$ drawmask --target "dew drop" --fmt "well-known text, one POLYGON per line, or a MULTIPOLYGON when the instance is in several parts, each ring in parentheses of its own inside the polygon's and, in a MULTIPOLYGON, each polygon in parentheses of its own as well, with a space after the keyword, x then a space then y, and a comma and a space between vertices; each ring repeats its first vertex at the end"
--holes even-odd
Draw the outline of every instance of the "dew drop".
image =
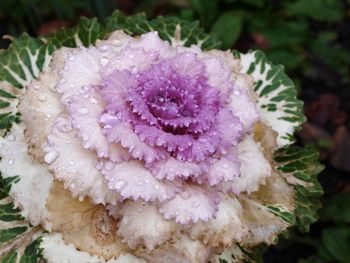
POLYGON ((109 60, 105 58, 101 58, 100 60, 100 64, 103 68, 104 67, 108 64, 109 60))
POLYGON ((159 190, 160 188, 161 187, 157 184, 155 184, 154 187, 154 189, 159 190))
POLYGON ((80 114, 85 115, 90 111, 86 108, 84 106, 82 109, 81 107, 78 111, 80 114))
POLYGON ((125 180, 122 179, 118 180, 115 184, 115 186, 116 190, 120 190, 124 188, 127 184, 128 184, 125 180))
POLYGON ((123 224, 128 224, 128 219, 125 215, 122 220, 123 224))
POLYGON ((99 47, 99 50, 103 52, 105 52, 110 48, 106 45, 101 45, 103 46, 99 47))
POLYGON ((227 165, 226 163, 221 166, 226 169, 228 168, 228 163, 227 165))
POLYGON ((41 89, 40 88, 40 86, 38 85, 34 85, 33 88, 37 90, 41 89))
POLYGON ((89 101, 91 102, 89 103, 96 104, 97 104, 98 101, 95 99, 97 98, 91 97, 89 101))
POLYGON ((180 195, 184 200, 188 200, 190 197, 191 196, 189 192, 183 191, 185 192, 181 192, 180 195))
POLYGON ((66 133, 70 132, 72 131, 72 127, 70 123, 65 121, 64 119, 59 119, 56 123, 56 127, 57 127, 59 131, 66 133))
POLYGON ((12 159, 9 159, 8 163, 9 165, 13 165, 15 161, 15 160, 11 158, 12 159))
POLYGON ((115 165, 111 162, 107 162, 104 164, 104 168, 109 171, 113 169, 115 165))
POLYGON ((114 46, 118 47, 121 46, 122 42, 119 40, 115 40, 112 42, 114 46))
POLYGON ((130 54, 129 57, 130 59, 134 59, 135 58, 133 54, 130 54))
POLYGON ((17 138, 15 136, 11 134, 11 136, 10 134, 7 138, 8 141, 13 141, 17 138))
POLYGON ((234 93, 233 91, 234 95, 238 96, 242 93, 238 90, 234 90, 234 93))
POLYGON ((59 154, 57 151, 51 151, 45 155, 44 160, 47 164, 51 164, 52 163, 58 158, 59 154))
POLYGON ((193 202, 192 205, 193 208, 199 208, 200 207, 200 203, 198 202, 193 202))
POLYGON ((142 186, 143 184, 143 182, 142 181, 138 181, 137 184, 137 185, 142 186))
POLYGON ((38 100, 42 102, 46 101, 46 96, 42 94, 40 96, 39 94, 38 100))

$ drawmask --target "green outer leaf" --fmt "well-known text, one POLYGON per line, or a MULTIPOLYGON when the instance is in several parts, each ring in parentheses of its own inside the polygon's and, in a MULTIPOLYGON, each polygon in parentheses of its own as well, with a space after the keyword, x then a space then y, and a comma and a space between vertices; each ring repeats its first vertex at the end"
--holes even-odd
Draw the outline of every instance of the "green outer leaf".
MULTIPOLYGON (((0 224, 2 220, 10 224, 12 221, 16 222, 17 226, 0 229, 0 249, 11 241, 17 238, 20 238, 22 234, 29 233, 32 228, 24 219, 21 215, 19 210, 14 206, 13 201, 5 204, 2 203, 0 206, 0 224), (18 226, 18 223, 22 223, 22 225, 18 226)), ((34 263, 38 261, 42 257, 41 252, 39 245, 41 241, 40 237, 39 237, 26 247, 23 254, 22 254, 18 262, 29 263, 34 263)), ((17 183, 19 180, 18 176, 3 178, 0 174, 0 200, 4 200, 9 197, 9 193, 11 189, 12 184, 17 183)), ((17 252, 17 250, 13 250, 4 255, 0 256, 0 263, 8 263, 17 262, 17 258, 20 253, 17 252)))
POLYGON ((308 232, 310 225, 318 220, 317 211, 321 206, 319 198, 323 193, 323 190, 317 179, 317 175, 323 170, 323 166, 319 162, 319 155, 317 151, 313 149, 306 149, 294 146, 286 147, 280 149, 275 152, 274 160, 276 163, 277 170, 281 172, 281 175, 285 177, 288 183, 293 186, 296 192, 296 209, 295 207, 296 224, 301 232, 308 232))
POLYGON ((284 67, 280 65, 275 65, 268 60, 262 51, 250 51, 246 54, 239 54, 236 50, 233 55, 240 56, 243 66, 242 72, 249 74, 254 78, 255 82, 254 90, 259 97, 258 102, 263 119, 268 123, 274 122, 272 128, 279 132, 277 140, 279 146, 293 143, 295 140, 293 133, 301 128, 301 125, 306 119, 303 113, 303 102, 297 99, 297 91, 292 81, 284 72, 284 67))
POLYGON ((18 255, 17 251, 13 250, 14 251, 11 251, 5 255, 0 259, 0 263, 15 263, 18 255))
POLYGON ((25 250, 20 260, 20 263, 36 263, 38 260, 43 258, 42 253, 43 249, 39 247, 42 240, 40 236, 39 238, 35 239, 25 250))
POLYGON ((159 16, 152 20, 147 20, 146 16, 143 13, 132 16, 125 16, 119 11, 115 11, 106 21, 106 31, 107 33, 122 29, 129 34, 134 35, 138 35, 153 31, 158 31, 159 35, 161 38, 170 42, 174 41, 174 35, 176 35, 176 29, 180 28, 181 38, 185 46, 201 43, 201 47, 205 50, 216 48, 219 48, 221 44, 218 40, 204 33, 204 32, 199 26, 199 22, 191 22, 182 20, 176 17, 165 17, 159 16))
POLYGON ((76 26, 72 28, 65 28, 56 32, 52 35, 46 38, 49 43, 52 43, 55 48, 58 48, 62 46, 68 47, 87 46, 95 43, 97 39, 104 37, 104 32, 101 25, 98 22, 96 18, 90 19, 85 18, 81 18, 76 26))
POLYGON ((287 210, 286 208, 280 205, 267 205, 268 211, 277 216, 287 223, 291 225, 294 225, 295 223, 295 215, 287 210))
POLYGON ((12 240, 18 236, 18 235, 22 234, 28 230, 28 227, 26 226, 20 226, 22 227, 17 227, 5 229, 0 229, 0 246, 1 246, 7 242, 12 240))
POLYGON ((19 177, 18 176, 5 178, 1 177, 1 174, 0 176, 0 200, 4 199, 4 198, 8 197, 9 192, 12 184, 17 182, 19 181, 19 177))
POLYGON ((5 204, 0 204, 0 220, 7 222, 12 221, 18 220, 22 220, 25 219, 21 216, 20 211, 19 209, 15 208, 14 209, 14 205, 11 201, 11 203, 5 204))

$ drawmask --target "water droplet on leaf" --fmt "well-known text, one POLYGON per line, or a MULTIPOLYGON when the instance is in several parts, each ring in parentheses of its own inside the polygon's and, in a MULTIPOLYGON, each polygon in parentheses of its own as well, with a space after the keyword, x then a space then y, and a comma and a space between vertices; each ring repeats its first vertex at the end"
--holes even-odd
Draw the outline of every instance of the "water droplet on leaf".
POLYGON ((120 190, 126 186, 128 184, 125 180, 122 179, 118 180, 115 184, 115 186, 116 190, 120 190))
POLYGON ((80 114, 85 115, 90 111, 86 108, 84 106, 82 109, 81 107, 78 111, 80 114))
POLYGON ((59 154, 57 151, 51 151, 45 155, 44 160, 47 164, 51 164, 52 163, 58 158, 59 154))

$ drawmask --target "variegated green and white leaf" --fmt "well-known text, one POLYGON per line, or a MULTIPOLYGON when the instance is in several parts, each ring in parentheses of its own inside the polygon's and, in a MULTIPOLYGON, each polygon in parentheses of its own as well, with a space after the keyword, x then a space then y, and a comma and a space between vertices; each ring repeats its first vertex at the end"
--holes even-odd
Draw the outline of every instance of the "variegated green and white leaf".
POLYGON ((90 19, 85 18, 81 18, 79 22, 75 27, 71 28, 66 28, 62 29, 51 35, 45 38, 47 41, 53 45, 55 49, 63 46, 67 47, 88 46, 95 43, 97 39, 102 38, 104 34, 102 27, 96 18, 90 19))
POLYGON ((9 195, 12 185, 18 183, 19 179, 17 176, 4 178, 0 175, 0 263, 31 262, 37 262, 41 257, 41 250, 39 247, 42 231, 41 227, 32 227, 22 216, 20 210, 16 208, 9 195))
POLYGON ((19 122, 19 115, 16 108, 18 101, 17 96, 23 93, 23 87, 28 84, 39 75, 39 74, 47 64, 49 53, 48 46, 46 46, 42 40, 32 38, 25 34, 19 38, 14 40, 9 49, 5 50, 0 53, 0 130, 2 130, 2 134, 9 128, 13 122, 19 122))
POLYGON ((295 147, 282 148, 276 151, 274 160, 275 160, 277 169, 286 180, 296 191, 296 207, 294 212, 296 219, 296 224, 300 231, 305 232, 309 231, 310 225, 318 220, 317 211, 321 206, 319 198, 323 193, 323 189, 317 179, 317 175, 323 170, 323 166, 319 162, 319 153, 313 149, 301 148, 293 146, 295 147))
POLYGON ((301 124, 306 120, 302 110, 303 102, 297 99, 297 91, 292 81, 284 72, 284 67, 280 65, 273 65, 266 57, 262 51, 251 51, 246 54, 240 54, 235 51, 235 55, 239 56, 241 60, 242 66, 241 72, 246 73, 252 76, 255 82, 254 89, 258 96, 258 105, 263 121, 278 133, 277 142, 279 146, 283 146, 293 143, 295 140, 293 135, 295 131, 301 128, 301 124))
POLYGON ((290 208, 288 208, 282 205, 278 204, 273 204, 275 205, 266 205, 266 207, 270 213, 271 213, 278 217, 285 222, 290 225, 294 225, 295 223, 295 216, 293 213, 293 211, 290 211, 290 208))

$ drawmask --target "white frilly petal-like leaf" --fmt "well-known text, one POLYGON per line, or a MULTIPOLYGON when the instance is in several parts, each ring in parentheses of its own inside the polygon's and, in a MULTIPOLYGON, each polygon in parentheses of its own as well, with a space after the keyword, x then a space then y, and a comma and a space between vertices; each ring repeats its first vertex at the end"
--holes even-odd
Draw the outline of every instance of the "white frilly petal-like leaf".
POLYGON ((113 215, 117 218, 120 218, 119 228, 117 232, 124 242, 131 248, 135 248, 139 246, 143 246, 150 250, 154 249, 158 246, 162 245, 173 237, 177 227, 174 221, 167 220, 160 214, 155 206, 141 201, 131 202, 129 201, 113 209, 116 215, 113 215))
POLYGON ((80 143, 80 139, 76 137, 76 133, 72 128, 70 118, 63 117, 59 117, 56 121, 52 130, 48 137, 48 142, 44 149, 46 154, 44 158, 45 161, 53 172, 56 179, 63 180, 66 186, 72 193, 74 197, 78 196, 81 198, 88 196, 92 198, 95 203, 104 203, 109 202, 116 203, 118 195, 109 191, 101 173, 96 167, 98 160, 98 156, 94 151, 90 151, 83 148, 80 143))

